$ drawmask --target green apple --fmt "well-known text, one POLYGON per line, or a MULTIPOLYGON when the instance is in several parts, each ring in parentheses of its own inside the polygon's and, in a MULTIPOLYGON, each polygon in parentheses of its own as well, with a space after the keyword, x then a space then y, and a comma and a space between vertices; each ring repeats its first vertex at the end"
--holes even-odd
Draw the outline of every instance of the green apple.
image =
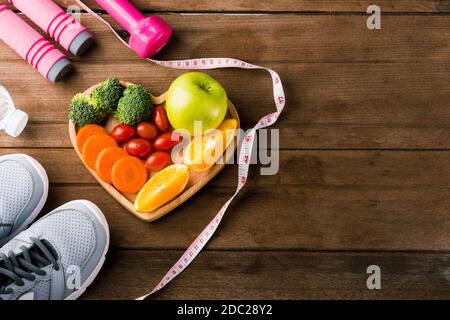
POLYGON ((200 133, 194 131, 194 123, 200 120, 202 127, 202 134, 210 130, 217 128, 223 121, 227 112, 228 102, 228 98, 225 90, 219 82, 207 74, 199 72, 192 72, 184 74, 175 80, 171 85, 168 91, 166 99, 166 109, 169 121, 174 129, 185 129, 192 135, 200 133))

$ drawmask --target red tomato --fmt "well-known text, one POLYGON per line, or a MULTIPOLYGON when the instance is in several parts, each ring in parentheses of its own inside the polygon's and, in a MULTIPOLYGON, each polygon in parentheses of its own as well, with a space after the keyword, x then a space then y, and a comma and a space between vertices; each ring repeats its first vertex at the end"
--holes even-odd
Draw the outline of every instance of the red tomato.
POLYGON ((137 134, 142 138, 149 140, 153 140, 158 136, 159 132, 157 127, 153 124, 149 122, 142 122, 138 124, 137 129, 137 134))
POLYGON ((167 151, 171 150, 171 149, 182 141, 182 136, 178 134, 175 134, 172 141, 172 133, 164 133, 157 138, 154 143, 154 148, 159 151, 167 151))
POLYGON ((143 139, 133 139, 126 144, 126 151, 131 155, 140 158, 144 158, 148 157, 151 153, 153 148, 152 147, 151 143, 147 140, 143 139))
POLYGON ((145 167, 150 170, 157 171, 159 171, 168 166, 172 163, 170 154, 166 152, 155 152, 149 156, 145 163, 145 167))
POLYGON ((164 107, 160 106, 156 106, 154 110, 153 111, 153 123, 163 132, 167 132, 170 128, 170 126, 166 111, 165 111, 164 107))
POLYGON ((110 135, 119 143, 125 143, 131 140, 136 137, 137 133, 135 127, 124 124, 120 124, 115 127, 112 130, 110 135))

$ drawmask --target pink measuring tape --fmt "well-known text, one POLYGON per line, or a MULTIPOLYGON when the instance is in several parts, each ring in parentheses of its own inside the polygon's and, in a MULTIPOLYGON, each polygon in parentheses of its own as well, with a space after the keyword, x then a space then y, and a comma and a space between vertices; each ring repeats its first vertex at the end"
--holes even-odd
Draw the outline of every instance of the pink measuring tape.
MULTIPOLYGON (((243 140, 239 151, 238 168, 238 184, 235 193, 227 201, 213 219, 199 235, 154 289, 148 294, 136 299, 143 300, 163 288, 190 265, 212 237, 220 224, 225 213, 229 205, 246 184, 250 165, 250 158, 257 130, 268 127, 274 124, 285 107, 285 95, 281 80, 278 74, 273 70, 263 67, 251 64, 240 60, 229 58, 202 58, 200 59, 179 60, 171 61, 162 61, 151 59, 147 59, 156 64, 165 67, 177 69, 192 70, 202 70, 224 68, 259 69, 265 70, 270 73, 272 80, 276 111, 267 115, 260 119, 256 125, 248 131, 243 140)), ((121 37, 109 23, 98 15, 88 7, 80 0, 75 0, 81 7, 100 21, 110 28, 120 41, 129 48, 128 43, 121 37)))

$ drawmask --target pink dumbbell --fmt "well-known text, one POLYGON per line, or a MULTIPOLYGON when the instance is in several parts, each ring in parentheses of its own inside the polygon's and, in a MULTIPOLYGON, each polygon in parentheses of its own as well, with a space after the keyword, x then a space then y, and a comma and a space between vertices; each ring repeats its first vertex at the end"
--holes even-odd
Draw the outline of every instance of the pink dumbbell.
POLYGON ((88 32, 86 28, 79 23, 72 17, 64 11, 56 4, 51 0, 9 0, 10 3, 23 13, 31 20, 54 39, 61 44, 61 46, 75 55, 82 55, 89 47, 93 41, 92 35, 88 32))
POLYGON ((145 58, 151 57, 161 50, 164 47, 171 37, 173 30, 162 18, 156 16, 146 17, 140 12, 127 0, 96 0, 96 2, 130 33, 129 45, 140 57, 145 58))
POLYGON ((39 71, 40 73, 53 82, 57 82, 61 80, 71 68, 71 63, 65 58, 64 54, 47 41, 16 14, 4 5, 0 3, 0 39, 12 48, 24 59, 39 71))

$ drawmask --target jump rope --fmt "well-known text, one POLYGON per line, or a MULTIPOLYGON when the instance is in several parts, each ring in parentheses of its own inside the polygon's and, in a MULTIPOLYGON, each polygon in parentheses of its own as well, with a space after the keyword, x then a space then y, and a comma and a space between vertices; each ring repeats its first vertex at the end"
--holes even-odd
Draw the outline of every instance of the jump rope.
MULTIPOLYGON (((225 68, 256 69, 266 70, 271 75, 276 111, 266 115, 259 120, 255 126, 248 130, 244 137, 238 153, 238 178, 237 187, 234 193, 225 203, 216 215, 151 292, 136 299, 143 300, 157 292, 167 285, 190 265, 216 232, 230 204, 247 183, 251 154, 258 129, 266 128, 276 123, 285 106, 285 95, 280 76, 274 70, 232 58, 206 58, 164 61, 147 58, 151 63, 168 68, 187 70, 205 70, 225 68)), ((12 11, 0 3, 0 38, 11 47, 49 80, 55 82, 61 80, 70 68, 70 63, 61 52, 47 41, 12 11), (12 30, 11 25, 15 26, 12 30)), ((143 58, 151 56, 159 51, 169 39, 173 30, 159 17, 146 17, 126 0, 96 0, 110 15, 130 32, 131 36, 128 43, 122 38, 112 25, 92 10, 82 0, 75 0, 78 5, 109 28, 122 43, 143 58), (147 42, 141 37, 133 35, 132 25, 141 27, 141 32, 149 31, 154 38, 147 42), (155 37, 156 32, 162 36, 155 37)), ((89 46, 92 41, 92 36, 85 28, 52 1, 46 0, 36 0, 31 7, 28 0, 7 0, 26 15, 66 49, 76 55, 82 54, 89 46)), ((15 127, 20 128, 19 121, 9 121, 15 127)))

